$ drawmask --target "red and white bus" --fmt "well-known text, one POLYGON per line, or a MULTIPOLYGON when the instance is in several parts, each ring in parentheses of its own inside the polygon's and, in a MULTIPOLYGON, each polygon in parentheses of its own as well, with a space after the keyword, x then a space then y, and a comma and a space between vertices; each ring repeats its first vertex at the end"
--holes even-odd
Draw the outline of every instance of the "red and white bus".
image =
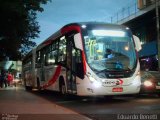
POLYGON ((73 94, 81 96, 113 95, 134 94, 138 93, 140 90, 140 86, 141 84, 139 70, 140 72, 140 67, 138 57, 138 52, 141 48, 140 40, 135 36, 131 32, 129 28, 124 26, 103 23, 93 22, 86 22, 82 23, 75 23, 69 24, 61 28, 59 31, 52 35, 34 49, 24 58, 23 63, 23 76, 25 83, 26 89, 33 88, 46 89, 50 90, 59 91, 63 94, 73 94))

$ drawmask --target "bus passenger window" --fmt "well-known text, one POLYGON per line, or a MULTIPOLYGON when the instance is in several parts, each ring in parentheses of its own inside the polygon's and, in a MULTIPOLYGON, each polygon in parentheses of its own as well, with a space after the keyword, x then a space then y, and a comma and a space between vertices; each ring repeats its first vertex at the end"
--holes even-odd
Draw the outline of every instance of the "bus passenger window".
POLYGON ((41 65, 41 57, 40 59, 41 55, 41 52, 39 50, 36 54, 36 67, 40 67, 41 65))
POLYGON ((66 60, 66 40, 65 36, 64 36, 60 38, 59 45, 59 49, 58 53, 59 51, 58 56, 58 62, 60 62, 64 63, 66 60))
POLYGON ((48 53, 47 53, 46 58, 45 62, 46 60, 46 65, 50 65, 55 63, 56 61, 57 51, 52 51, 48 53))

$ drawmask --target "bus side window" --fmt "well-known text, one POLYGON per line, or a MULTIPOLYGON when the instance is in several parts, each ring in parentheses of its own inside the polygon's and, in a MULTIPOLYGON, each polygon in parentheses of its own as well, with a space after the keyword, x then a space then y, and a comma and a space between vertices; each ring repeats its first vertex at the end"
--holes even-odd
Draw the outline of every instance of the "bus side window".
POLYGON ((46 65, 50 65, 55 63, 57 54, 57 50, 53 51, 52 51, 46 54, 46 58, 45 59, 46 65))
POLYGON ((65 36, 62 36, 60 39, 59 43, 59 47, 58 51, 59 49, 58 54, 58 62, 65 65, 66 59, 66 40, 65 36))
POLYGON ((39 50, 36 54, 36 67, 40 67, 41 66, 40 63, 41 65, 41 60, 40 55, 41 57, 41 52, 39 50))

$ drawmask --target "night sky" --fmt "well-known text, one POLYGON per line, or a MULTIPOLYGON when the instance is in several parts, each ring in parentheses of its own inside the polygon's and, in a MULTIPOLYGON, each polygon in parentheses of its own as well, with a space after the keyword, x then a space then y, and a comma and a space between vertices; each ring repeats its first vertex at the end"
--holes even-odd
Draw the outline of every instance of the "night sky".
POLYGON ((39 38, 36 38, 34 41, 38 44, 45 40, 46 39, 52 34, 58 30, 63 26, 69 23, 76 22, 84 22, 91 21, 106 22, 110 23, 111 19, 111 17, 115 15, 118 11, 122 10, 123 7, 126 7, 135 3, 138 0, 52 0, 52 2, 47 2, 49 3, 43 6, 44 10, 44 12, 38 14, 38 16, 37 20, 39 23, 40 27, 40 31, 39 38))

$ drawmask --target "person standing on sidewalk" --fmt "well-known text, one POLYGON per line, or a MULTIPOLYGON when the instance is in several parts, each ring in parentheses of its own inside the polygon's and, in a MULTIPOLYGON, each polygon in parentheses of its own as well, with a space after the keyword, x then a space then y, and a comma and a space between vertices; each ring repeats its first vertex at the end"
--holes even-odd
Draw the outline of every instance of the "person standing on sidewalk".
POLYGON ((10 86, 13 80, 13 77, 11 73, 9 72, 7 76, 7 80, 8 86, 10 86))
POLYGON ((1 71, 1 76, 2 84, 2 88, 4 83, 5 87, 7 87, 7 83, 6 72, 3 68, 1 71))
POLYGON ((0 72, 0 87, 3 88, 3 82, 2 77, 0 72))

